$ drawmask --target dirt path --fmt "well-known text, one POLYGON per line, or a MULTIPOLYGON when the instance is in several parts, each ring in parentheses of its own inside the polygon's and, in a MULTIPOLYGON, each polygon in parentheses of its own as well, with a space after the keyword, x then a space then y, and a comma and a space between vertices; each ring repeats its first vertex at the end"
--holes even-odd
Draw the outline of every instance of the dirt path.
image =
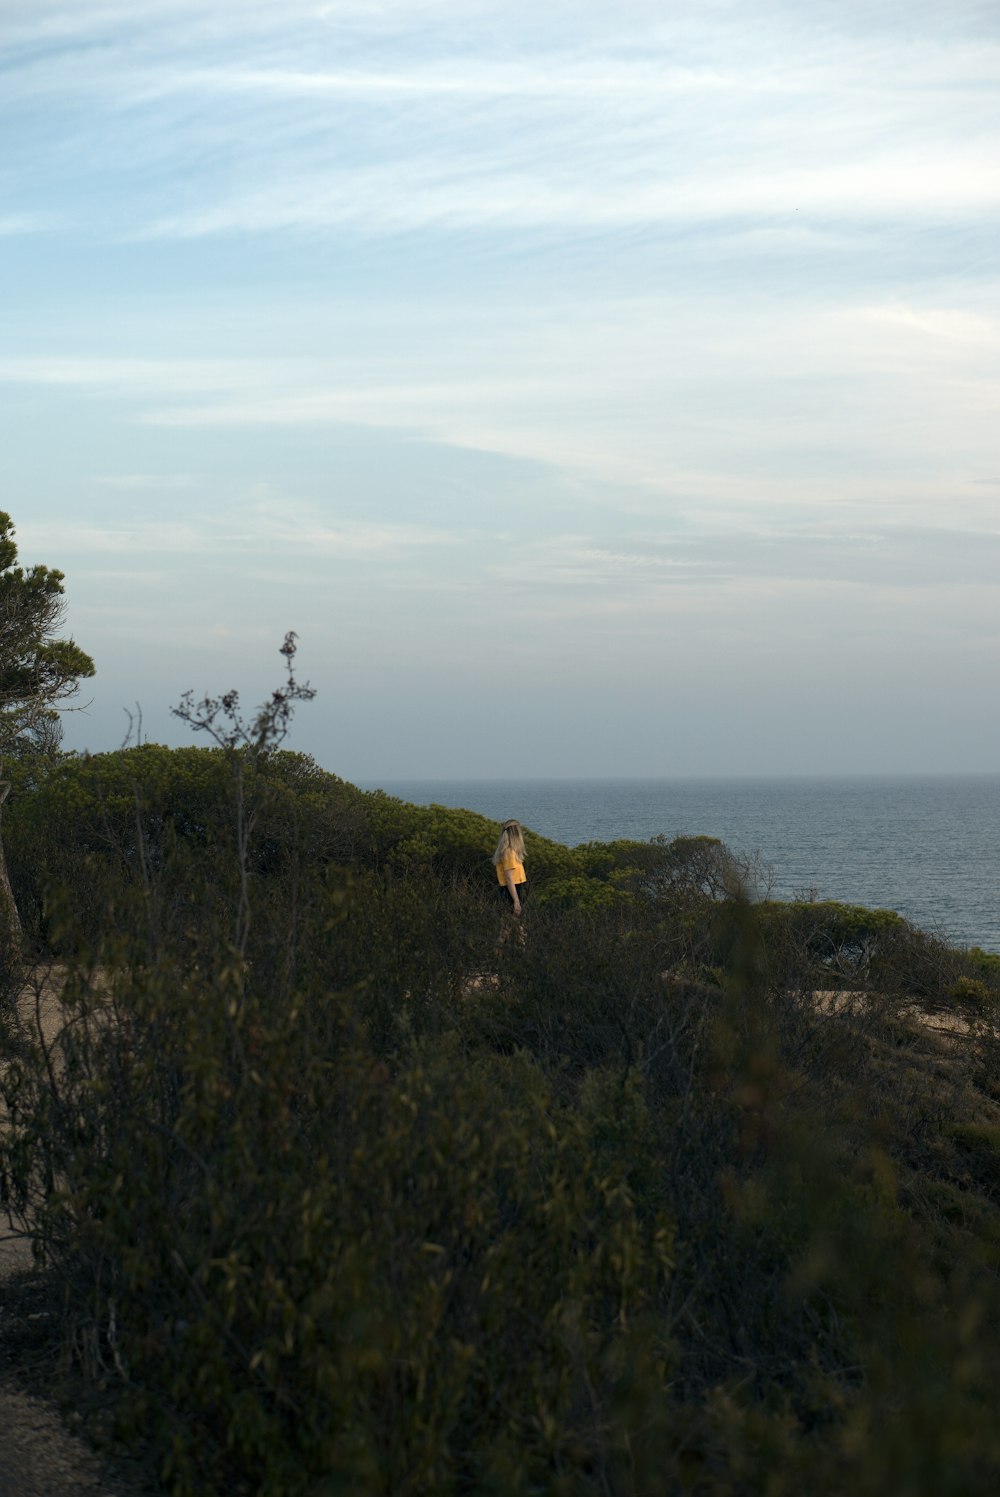
POLYGON ((93 1457, 80 1443, 67 1434, 53 1408, 30 1395, 14 1391, 0 1390, 0 1427, 2 1431, 2 1453, 0 1457, 0 1497, 107 1497, 116 1489, 103 1484, 101 1474, 93 1457))
MULTIPOLYGON (((19 1386, 16 1367, 0 1366, 0 1497, 137 1497, 138 1488, 110 1471, 80 1439, 69 1433, 55 1404, 19 1386)), ((0 1229, 0 1286, 0 1340, 6 1339, 11 1320, 17 1313, 15 1285, 18 1276, 31 1270, 31 1258, 26 1242, 7 1239, 4 1225, 0 1229)))

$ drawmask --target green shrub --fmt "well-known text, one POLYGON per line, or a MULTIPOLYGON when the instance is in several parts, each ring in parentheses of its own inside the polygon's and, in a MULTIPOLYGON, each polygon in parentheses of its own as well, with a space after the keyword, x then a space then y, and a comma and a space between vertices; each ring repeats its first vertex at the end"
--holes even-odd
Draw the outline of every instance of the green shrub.
MULTIPOLYGON (((14 1123, 3 1150, 5 1175, 18 1211, 32 1217, 38 1250, 74 1289, 71 1333, 92 1364, 127 1377, 119 1429, 156 1428, 174 1491, 314 1492, 320 1480, 384 1492, 452 1490, 475 1459, 478 1481, 529 1491, 554 1476, 584 1482, 626 1460, 625 1431, 612 1428, 610 1414, 638 1347, 648 1357, 648 1320, 668 1290, 672 1239, 661 1190, 634 1195, 628 1159, 650 1149, 650 1128, 640 1086, 594 1072, 575 1103, 557 1096, 531 1057, 471 1059, 445 1038, 391 1072, 370 1049, 346 999, 279 1008, 246 986, 237 965, 221 963, 192 984, 169 965, 102 978, 80 971, 65 989, 67 1023, 46 1058, 40 1037, 25 1037, 4 1078, 14 1123)), ((647 1399, 664 1386, 663 1349, 647 1399)))
POLYGON ((245 752, 234 757, 217 748, 169 749, 152 743, 113 753, 66 757, 16 784, 5 826, 11 877, 27 930, 37 938, 52 945, 51 896, 62 911, 72 908, 76 926, 89 942, 99 939, 108 899, 131 889, 147 889, 172 864, 164 883, 174 888, 199 882, 198 902, 213 884, 228 898, 241 873, 236 853, 237 789, 234 766, 246 777, 243 791, 253 802, 254 836, 244 871, 251 877, 266 878, 280 872, 291 857, 317 871, 327 864, 349 862, 362 835, 361 792, 319 769, 307 756, 280 751, 252 760, 245 752))
POLYGON ((1000 986, 1000 953, 987 952, 978 947, 971 947, 964 954, 964 959, 981 976, 992 980, 996 986, 1000 986))
POLYGON ((0 1031, 0 1179, 8 1207, 65 1294, 64 1353, 113 1403, 119 1438, 150 1447, 168 1490, 181 1493, 692 1493, 987 1492, 1000 1472, 992 1393, 999 1358, 997 1108, 988 1074, 996 1038, 989 965, 950 951, 891 913, 833 904, 753 904, 750 874, 711 838, 565 849, 531 837, 527 940, 499 947, 489 821, 360 794, 296 755, 146 748, 62 764, 22 786, 12 806, 12 867, 39 910, 34 932, 58 954, 56 1007, 38 972, 8 998, 0 1031), (908 1010, 916 992, 982 1006, 966 1050, 944 1050, 908 1010), (817 1008, 814 989, 840 986, 854 996, 841 1011, 817 1008))
POLYGON ((996 1007, 1000 999, 1000 991, 982 979, 968 976, 960 976, 953 982, 948 990, 948 996, 952 1003, 977 1013, 984 1013, 996 1007))

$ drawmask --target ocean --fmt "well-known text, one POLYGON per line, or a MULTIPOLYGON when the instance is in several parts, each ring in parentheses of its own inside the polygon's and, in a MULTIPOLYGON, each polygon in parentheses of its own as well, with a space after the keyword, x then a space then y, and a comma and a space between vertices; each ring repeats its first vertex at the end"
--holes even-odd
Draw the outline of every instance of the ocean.
POLYGON ((806 894, 867 906, 893 909, 918 926, 958 946, 976 946, 1000 954, 1000 775, 865 778, 405 781, 382 782, 378 788, 410 802, 466 808, 499 820, 515 815, 528 829, 568 845, 625 838, 646 840, 656 835, 702 834, 719 837, 738 855, 758 854, 771 873, 773 896, 782 900, 806 894))

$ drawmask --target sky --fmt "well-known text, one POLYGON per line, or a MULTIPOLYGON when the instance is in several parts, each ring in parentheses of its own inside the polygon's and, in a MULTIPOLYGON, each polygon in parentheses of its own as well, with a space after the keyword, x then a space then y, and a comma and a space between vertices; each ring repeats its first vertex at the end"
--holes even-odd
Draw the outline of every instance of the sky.
POLYGON ((171 710, 183 694, 237 690, 251 707, 282 680, 281 639, 296 630, 298 673, 318 694, 300 709, 288 743, 347 779, 994 772, 1000 768, 1000 12, 990 3, 859 0, 620 0, 504 0, 212 0, 0 0, 0 506, 13 516, 22 560, 66 573, 66 627, 98 669, 65 724, 67 748, 115 749, 140 711, 143 737, 176 745, 192 738, 171 710))

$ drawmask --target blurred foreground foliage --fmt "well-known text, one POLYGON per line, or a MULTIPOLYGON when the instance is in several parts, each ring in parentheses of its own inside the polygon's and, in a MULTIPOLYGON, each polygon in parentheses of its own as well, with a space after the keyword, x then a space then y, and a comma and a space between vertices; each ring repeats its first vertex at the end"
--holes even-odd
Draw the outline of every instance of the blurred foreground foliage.
POLYGON ((0 1186, 9 1213, 62 1290, 62 1366, 87 1395, 104 1438, 146 1450, 159 1486, 174 1493, 610 1494, 991 1493, 1000 1478, 1000 1436, 992 1406, 1000 1359, 1000 960, 951 949, 887 911, 768 899, 758 871, 708 837, 566 848, 530 835, 528 941, 500 947, 490 854, 498 827, 481 816, 361 792, 296 753, 149 746, 19 767, 6 822, 9 861, 34 959, 8 975, 0 1036, 0 1186))

